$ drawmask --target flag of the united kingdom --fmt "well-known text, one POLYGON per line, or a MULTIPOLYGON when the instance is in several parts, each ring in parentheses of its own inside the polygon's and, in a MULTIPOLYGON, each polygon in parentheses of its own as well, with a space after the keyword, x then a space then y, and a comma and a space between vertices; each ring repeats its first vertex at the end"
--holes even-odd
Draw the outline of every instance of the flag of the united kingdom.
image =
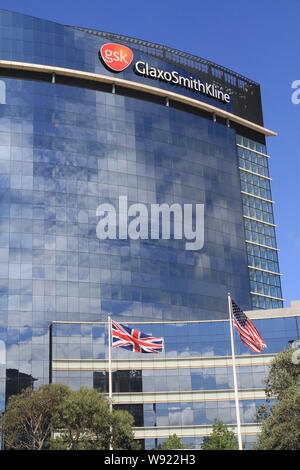
POLYGON ((149 335, 145 334, 140 331, 118 323, 112 320, 111 324, 112 326, 112 347, 120 347, 124 348, 133 352, 150 353, 158 353, 163 351, 164 346, 164 342, 163 338, 159 338, 149 335))

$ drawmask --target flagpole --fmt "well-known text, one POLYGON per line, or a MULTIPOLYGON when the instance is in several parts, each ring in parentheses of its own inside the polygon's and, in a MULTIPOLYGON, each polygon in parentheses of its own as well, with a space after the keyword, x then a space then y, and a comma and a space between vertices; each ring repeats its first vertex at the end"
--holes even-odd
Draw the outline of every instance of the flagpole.
POLYGON ((109 401, 110 411, 112 411, 112 370, 111 351, 111 315, 108 315, 108 361, 109 381, 109 401))
POLYGON ((232 361, 233 375, 234 385, 235 405, 236 409, 237 429, 239 450, 243 450, 242 442, 241 429, 240 416, 239 401, 237 381, 236 366, 235 357, 234 338, 233 334, 232 317, 232 307, 231 296, 229 292, 228 294, 228 305, 229 315, 230 331, 231 341, 232 361))
MULTIPOLYGON (((109 407, 111 413, 112 411, 112 368, 111 339, 111 316, 109 313, 108 318, 108 362, 109 382, 109 407)), ((110 439, 109 450, 113 450, 112 446, 111 437, 110 439)), ((112 432, 112 428, 110 426, 110 432, 112 432)))

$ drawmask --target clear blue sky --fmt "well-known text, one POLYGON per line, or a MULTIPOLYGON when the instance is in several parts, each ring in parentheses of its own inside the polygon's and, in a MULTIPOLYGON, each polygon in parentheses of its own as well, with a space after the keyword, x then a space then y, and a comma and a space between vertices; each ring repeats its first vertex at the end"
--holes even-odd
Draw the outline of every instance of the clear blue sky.
POLYGON ((279 136, 268 140, 268 150, 272 157, 270 161, 270 169, 273 180, 272 189, 275 202, 275 218, 280 255, 279 259, 282 275, 283 294, 288 304, 291 299, 300 299, 300 169, 299 156, 300 106, 293 105, 291 101, 291 83, 296 79, 300 80, 299 37, 300 33, 300 0, 214 0, 213 2, 201 0, 111 0, 107 1, 101 0, 0 0, 0 7, 67 24, 91 27, 105 31, 114 32, 163 44, 201 56, 234 70, 261 83, 265 125, 278 132, 279 136))

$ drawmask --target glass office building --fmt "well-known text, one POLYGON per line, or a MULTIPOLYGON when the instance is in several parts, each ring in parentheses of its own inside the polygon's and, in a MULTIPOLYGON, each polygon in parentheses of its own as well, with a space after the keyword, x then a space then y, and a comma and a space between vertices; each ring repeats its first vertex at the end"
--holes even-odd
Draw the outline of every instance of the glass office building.
MULTIPOLYGON (((266 137, 275 133, 264 127, 259 84, 207 60, 163 46, 114 34, 63 25, 7 11, 0 10, 0 198, 0 406, 4 409, 7 398, 28 386, 36 387, 49 381, 49 326, 51 322, 105 322, 109 312, 117 321, 148 322, 151 331, 162 329, 173 353, 185 356, 187 335, 183 331, 195 325, 198 332, 190 343, 196 345, 203 325, 203 351, 191 349, 198 359, 209 350, 211 357, 226 357, 227 331, 227 294, 228 290, 243 310, 281 309, 283 305, 268 164, 266 137), (100 240, 97 236, 98 206, 105 203, 118 208, 119 198, 127 196, 128 205, 141 204, 150 210, 152 204, 204 205, 204 246, 198 250, 186 250, 186 240, 175 238, 175 221, 169 237, 100 240), (101 58, 101 46, 112 43, 127 46, 133 54, 133 61, 118 74, 101 58), (153 74, 137 73, 137 63, 147 65, 153 74), (171 77, 180 77, 180 83, 171 82, 171 77), (216 349, 213 337, 219 337, 216 349)), ((163 431, 148 439, 162 439, 167 432, 163 427, 184 425, 189 430, 196 423, 208 430, 211 423, 199 404, 191 406, 196 390, 225 388, 223 402, 227 421, 232 419, 232 386, 230 372, 211 364, 203 374, 203 364, 192 371, 188 362, 180 372, 176 364, 167 371, 130 366, 127 358, 126 369, 116 370, 116 386, 122 395, 115 406, 136 407, 134 413, 142 427, 155 426, 163 431), (173 389, 177 401, 159 402, 154 412, 148 402, 131 401, 131 393, 164 392, 183 383, 187 388, 182 400, 178 394, 182 389, 173 389), (188 415, 187 421, 173 420, 168 410, 174 402, 175 416, 188 415), (184 379, 173 380, 180 373, 184 379)), ((92 342, 94 326, 81 327, 87 332, 85 352, 72 353, 69 359, 85 359, 97 349, 99 362, 105 358, 105 334, 99 333, 104 343, 92 342)), ((105 368, 103 364, 84 378, 92 386, 102 389, 105 385, 105 368)), ((280 339, 282 330, 270 319, 267 327, 280 339)), ((67 359, 69 346, 58 350, 56 359, 67 359)), ((245 417, 254 405, 251 396, 245 406, 245 417)), ((71 327, 68 341, 78 342, 71 327)), ((215 411, 215 397, 207 405, 215 411)), ((147 442, 146 432, 136 436, 147 442)), ((60 368, 57 375, 68 380, 60 368)), ((291 328, 297 334, 295 319, 291 328)))

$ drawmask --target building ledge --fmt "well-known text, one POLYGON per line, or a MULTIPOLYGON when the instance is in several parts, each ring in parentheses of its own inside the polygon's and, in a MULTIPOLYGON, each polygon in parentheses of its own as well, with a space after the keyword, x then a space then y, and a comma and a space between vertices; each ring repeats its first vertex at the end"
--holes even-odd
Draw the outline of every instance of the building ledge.
POLYGON ((56 76, 86 80, 93 82, 101 83, 105 85, 117 86, 122 88, 145 93, 170 100, 210 113, 212 116, 215 115, 255 131, 266 136, 276 136, 277 133, 253 122, 247 120, 218 107, 214 106, 202 101, 188 97, 184 95, 138 82, 122 79, 117 77, 67 68, 40 64, 14 61, 0 60, 0 69, 6 69, 20 71, 35 72, 39 74, 49 75, 49 79, 54 85, 56 76))
MULTIPOLYGON (((175 433, 178 437, 182 438, 189 437, 204 437, 209 435, 212 431, 212 426, 206 425, 201 425, 195 426, 187 425, 185 426, 170 426, 144 427, 140 428, 136 427, 134 429, 135 439, 162 438, 167 438, 171 435, 175 433)), ((260 427, 256 424, 249 423, 249 424, 246 423, 241 425, 241 429, 242 435, 257 435, 260 431, 260 427)), ((236 426, 232 424, 227 424, 228 428, 236 432, 236 426)))

